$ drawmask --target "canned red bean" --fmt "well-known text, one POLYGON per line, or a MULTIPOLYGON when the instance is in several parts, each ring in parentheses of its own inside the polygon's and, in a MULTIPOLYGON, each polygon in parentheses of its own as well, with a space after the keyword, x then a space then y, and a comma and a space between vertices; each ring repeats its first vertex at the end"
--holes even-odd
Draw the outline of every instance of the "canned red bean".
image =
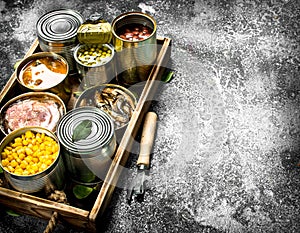
POLYGON ((117 33, 119 36, 121 38, 125 40, 134 41, 138 41, 143 40, 147 38, 151 35, 153 31, 150 27, 144 26, 140 24, 132 24, 128 25, 125 25, 118 30, 117 33))

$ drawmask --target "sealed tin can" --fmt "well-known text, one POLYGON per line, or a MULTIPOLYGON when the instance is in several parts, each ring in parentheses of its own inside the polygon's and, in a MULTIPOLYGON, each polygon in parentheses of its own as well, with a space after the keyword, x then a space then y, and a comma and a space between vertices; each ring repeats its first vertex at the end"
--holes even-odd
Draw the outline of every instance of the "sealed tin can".
POLYGON ((115 18, 112 23, 112 33, 113 35, 112 42, 115 47, 118 67, 118 71, 117 79, 120 84, 129 86, 141 82, 146 81, 152 67, 156 59, 157 53, 156 31, 157 25, 153 17, 147 14, 140 12, 127 12, 129 13, 124 13, 115 18))
POLYGON ((42 51, 58 53, 67 59, 70 67, 70 71, 75 71, 75 62, 73 56, 73 50, 78 43, 77 36, 77 30, 84 20, 80 13, 76 11, 68 9, 60 9, 58 10, 50 11, 43 15, 39 18, 36 25, 36 29, 40 47, 42 51))
MULTIPOLYGON (((23 127, 12 132, 5 137, 2 141, 0 147, 0 164, 4 171, 4 174, 10 185, 15 189, 21 192, 29 193, 42 192, 42 191, 48 194, 56 190, 62 190, 65 185, 65 167, 62 159, 60 153, 60 145, 57 138, 54 133, 49 130, 45 128, 39 127, 23 127), (53 139, 57 142, 58 147, 58 151, 55 159, 46 169, 35 174, 23 175, 16 174, 11 171, 8 171, 3 164, 3 158, 5 150, 7 146, 12 146, 11 144, 17 136, 19 137, 28 131, 32 131, 30 132, 46 135, 53 139)), ((30 156, 27 152, 24 161, 28 161, 26 158, 30 156)), ((13 168, 17 169, 17 166, 13 168)))
POLYGON ((68 112, 60 121, 57 127, 57 136, 62 146, 62 154, 66 167, 67 171, 72 179, 79 182, 90 183, 101 182, 105 177, 112 160, 116 147, 116 140, 113 122, 108 114, 94 107, 79 107, 81 108, 76 108, 68 112))
POLYGON ((114 54, 115 54, 114 49, 111 45, 107 44, 82 44, 78 45, 74 52, 74 58, 76 62, 76 67, 79 74, 81 78, 81 88, 84 89, 90 88, 90 87, 103 84, 108 83, 116 77, 114 54))
POLYGON ((101 18, 101 16, 97 14, 93 14, 95 15, 91 15, 89 19, 87 20, 78 28, 77 35, 79 42, 83 44, 107 44, 111 42, 112 37, 111 28, 111 24, 105 20, 101 18))

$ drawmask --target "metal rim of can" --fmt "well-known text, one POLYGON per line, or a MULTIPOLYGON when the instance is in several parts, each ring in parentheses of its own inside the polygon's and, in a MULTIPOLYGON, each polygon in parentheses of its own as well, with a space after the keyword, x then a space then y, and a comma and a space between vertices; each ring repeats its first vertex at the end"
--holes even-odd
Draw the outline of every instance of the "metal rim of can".
MULTIPOLYGON (((27 130, 31 130, 35 133, 44 133, 52 138, 58 143, 59 151, 59 152, 56 158, 45 170, 32 175, 17 175, 8 171, 2 166, 2 162, 0 160, 0 167, 8 174, 13 178, 16 179, 21 180, 25 180, 36 179, 48 174, 51 173, 58 163, 60 158, 60 150, 61 150, 59 141, 55 134, 49 130, 45 128, 36 126, 28 126, 16 130, 7 135, 2 139, 1 143, 1 147, 0 151, 1 151, 15 138, 26 132, 27 130)), ((0 154, 0 158, 1 160, 1 156, 0 154)))
POLYGON ((65 149, 71 153, 80 155, 89 156, 93 152, 103 148, 111 142, 114 138, 115 132, 113 123, 111 117, 105 112, 95 107, 88 106, 81 107, 75 108, 71 110, 61 118, 58 124, 56 133, 59 140, 61 144, 65 149), (91 120, 93 125, 96 127, 87 138, 74 142, 72 139, 73 132, 75 127, 84 120, 91 120))
MULTIPOLYGON (((113 36, 114 36, 120 40, 124 42, 132 43, 136 43, 148 40, 149 39, 155 34, 156 34, 157 26, 156 20, 151 15, 141 12, 135 11, 131 11, 133 12, 128 12, 121 14, 115 18, 112 22, 112 32, 113 36), (152 22, 153 26, 153 30, 149 37, 142 40, 136 41, 131 41, 124 39, 118 36, 115 30, 116 24, 117 23, 121 20, 123 20, 128 17, 132 16, 142 16, 146 18, 150 21, 152 22)), ((123 25, 127 25, 126 23, 123 25)))
POLYGON ((77 31, 80 25, 84 22, 84 18, 79 12, 69 9, 60 9, 58 10, 54 10, 46 13, 39 18, 37 22, 36 27, 37 33, 39 38, 45 42, 51 43, 56 42, 58 43, 61 42, 65 44, 69 42, 73 44, 77 37, 77 31))
POLYGON ((107 49, 110 49, 112 53, 110 57, 108 58, 110 59, 105 60, 106 62, 102 64, 97 65, 97 64, 89 66, 88 66, 84 64, 80 61, 79 60, 77 56, 78 50, 85 46, 88 46, 92 44, 79 44, 75 49, 73 55, 76 62, 81 65, 88 68, 99 67, 100 67, 107 64, 113 59, 115 52, 113 46, 109 44, 101 44, 104 46, 109 48, 107 49))
MULTIPOLYGON (((19 101, 22 101, 27 100, 33 98, 44 98, 51 99, 56 101, 56 104, 58 104, 61 111, 61 115, 63 116, 67 112, 65 104, 61 98, 57 95, 49 92, 27 92, 22 94, 21 94, 13 98, 8 101, 1 107, 0 112, 0 130, 5 136, 9 134, 11 132, 8 132, 4 129, 3 124, 4 119, 3 121, 4 116, 3 116, 7 108, 13 104, 19 101)), ((52 132, 54 131, 49 130, 52 132)))
POLYGON ((59 54, 52 52, 37 52, 23 59, 18 66, 16 70, 17 77, 17 81, 24 87, 31 90, 32 91, 43 91, 48 90, 58 85, 68 76, 70 68, 69 64, 66 58, 65 58, 59 54), (57 59, 64 63, 65 66, 67 71, 64 78, 57 83, 52 83, 52 85, 46 88, 31 88, 25 85, 23 81, 21 80, 20 73, 22 69, 26 67, 28 63, 36 59, 40 58, 44 58, 47 57, 51 57, 55 59, 57 59))

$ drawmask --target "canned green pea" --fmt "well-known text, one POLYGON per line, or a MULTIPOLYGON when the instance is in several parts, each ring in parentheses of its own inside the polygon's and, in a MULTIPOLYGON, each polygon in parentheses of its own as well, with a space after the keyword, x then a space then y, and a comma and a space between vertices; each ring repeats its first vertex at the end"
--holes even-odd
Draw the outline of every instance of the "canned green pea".
POLYGON ((74 58, 76 62, 76 66, 79 74, 82 80, 82 88, 86 89, 93 86, 109 83, 113 79, 114 79, 116 75, 115 71, 114 56, 114 49, 111 45, 107 44, 81 44, 75 49, 74 54, 74 58))

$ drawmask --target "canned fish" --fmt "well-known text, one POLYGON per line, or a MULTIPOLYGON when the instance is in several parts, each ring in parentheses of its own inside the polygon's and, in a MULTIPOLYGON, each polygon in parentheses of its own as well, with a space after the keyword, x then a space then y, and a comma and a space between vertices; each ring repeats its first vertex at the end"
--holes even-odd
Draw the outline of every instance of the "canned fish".
POLYGON ((152 16, 141 12, 129 12, 120 15, 113 20, 112 25, 112 32, 113 36, 112 41, 114 48, 115 46, 118 68, 118 74, 117 78, 119 83, 122 85, 129 86, 146 80, 155 61, 157 54, 156 29, 156 22, 152 16))
POLYGON ((37 22, 36 27, 38 37, 41 50, 47 52, 52 52, 57 53, 61 55, 66 58, 69 64, 70 72, 75 71, 75 62, 73 56, 73 50, 78 43, 77 38, 77 31, 79 27, 84 21, 83 17, 77 12, 69 9, 61 9, 57 10, 51 11, 41 16, 37 22))
POLYGON ((86 183, 90 183, 101 182, 104 178, 111 163, 111 159, 114 154, 116 147, 116 140, 113 122, 108 114, 101 110, 94 107, 79 107, 81 108, 76 108, 68 112, 60 121, 57 127, 57 136, 62 146, 62 155, 65 162, 66 168, 71 177, 76 181, 86 183))

